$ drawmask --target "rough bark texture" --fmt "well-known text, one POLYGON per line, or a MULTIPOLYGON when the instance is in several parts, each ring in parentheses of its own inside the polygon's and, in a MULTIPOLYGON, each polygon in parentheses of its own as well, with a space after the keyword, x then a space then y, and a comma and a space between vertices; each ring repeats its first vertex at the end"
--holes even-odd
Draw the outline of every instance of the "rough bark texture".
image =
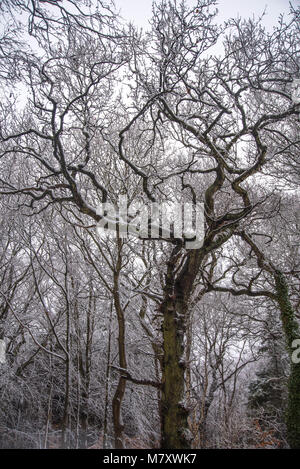
POLYGON ((162 448, 173 448, 180 449, 190 447, 185 435, 187 428, 187 411, 184 406, 183 400, 184 396, 184 383, 185 365, 182 360, 184 351, 184 347, 183 340, 185 327, 184 322, 184 317, 179 319, 179 315, 184 315, 184 308, 177 302, 168 302, 165 307, 164 314, 163 329, 164 355, 162 375, 162 431, 162 448))
MULTIPOLYGON (((208 254, 228 240, 231 236, 234 228, 234 223, 231 229, 214 241, 213 236, 209 236, 205 239, 202 248, 195 250, 191 250, 186 254, 186 258, 180 270, 177 264, 182 255, 180 246, 176 246, 173 250, 168 263, 164 292, 164 300, 160 308, 163 315, 163 323, 162 327, 163 339, 162 394, 162 401, 161 405, 162 411, 161 419, 162 425, 162 448, 186 449, 191 447, 192 437, 188 423, 188 412, 184 405, 185 393, 185 371, 186 367, 185 360, 184 339, 189 311, 189 301, 196 277, 203 261, 208 254)), ((218 178, 213 184, 218 185, 218 178)))
MULTIPOLYGON (((294 363, 291 359, 291 364, 288 388, 288 402, 286 418, 288 443, 292 449, 300 449, 300 363, 294 363)), ((295 319, 293 309, 289 299, 288 289, 286 281, 284 276, 281 272, 277 270, 275 276, 277 299, 281 313, 281 319, 286 340, 289 355, 291 358, 293 351, 292 344, 294 340, 300 338, 300 334, 299 327, 295 319)))
POLYGON ((176 263, 180 255, 180 247, 175 247, 168 263, 165 287, 164 301, 161 307, 163 315, 163 323, 162 327, 163 337, 163 351, 164 353, 162 371, 162 404, 161 408, 162 434, 162 448, 185 449, 190 447, 191 442, 189 437, 188 412, 184 405, 185 391, 185 371, 186 367, 185 360, 184 338, 186 330, 186 323, 188 311, 188 300, 199 268, 201 257, 198 251, 191 251, 184 265, 183 270, 175 282, 176 263))

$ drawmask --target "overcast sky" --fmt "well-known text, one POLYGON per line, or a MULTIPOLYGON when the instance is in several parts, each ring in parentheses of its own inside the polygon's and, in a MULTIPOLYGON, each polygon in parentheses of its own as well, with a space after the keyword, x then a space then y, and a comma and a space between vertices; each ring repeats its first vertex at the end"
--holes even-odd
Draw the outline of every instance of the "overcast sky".
MULTIPOLYGON (((222 20, 237 16, 238 14, 242 17, 248 17, 254 15, 260 15, 263 11, 266 6, 267 8, 267 15, 264 22, 267 28, 271 28, 276 24, 279 13, 288 13, 289 9, 289 0, 219 0, 218 5, 220 20, 222 20)), ((147 22, 151 15, 152 0, 115 0, 115 4, 121 11, 123 17, 132 20, 137 25, 144 28, 147 28, 148 24, 147 22)), ((299 4, 300 0, 293 0, 292 3, 295 6, 299 4)), ((195 1, 190 0, 191 5, 195 4, 195 1)))

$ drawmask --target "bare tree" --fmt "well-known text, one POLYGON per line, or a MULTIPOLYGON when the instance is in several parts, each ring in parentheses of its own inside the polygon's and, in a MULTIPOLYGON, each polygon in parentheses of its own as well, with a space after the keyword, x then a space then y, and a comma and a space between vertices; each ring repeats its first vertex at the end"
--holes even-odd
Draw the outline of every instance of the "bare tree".
MULTIPOLYGON (((172 229, 167 241, 161 228, 158 237, 163 241, 166 260, 162 269, 163 282, 158 309, 162 322, 161 419, 163 448, 190 448, 191 440, 188 425, 188 411, 185 404, 186 348, 185 338, 191 312, 191 298, 198 281, 206 291, 210 288, 204 268, 213 255, 254 219, 272 191, 257 191, 253 179, 267 185, 270 170, 300 148, 297 135, 299 106, 291 98, 292 81, 299 73, 299 43, 298 10, 293 10, 288 24, 282 18, 272 33, 264 31, 260 20, 230 20, 223 29, 215 25, 214 0, 199 0, 192 9, 184 3, 161 1, 154 5, 151 31, 142 36, 132 28, 122 29, 112 8, 95 1, 97 9, 88 14, 82 4, 73 14, 57 1, 32 2, 26 8, 29 14, 29 33, 37 39, 39 45, 29 53, 23 52, 18 63, 26 90, 26 102, 20 111, 14 106, 2 105, 3 113, 1 124, 2 160, 6 176, 1 182, 1 194, 19 197, 21 207, 39 214, 55 203, 68 222, 90 229, 102 218, 97 211, 98 202, 116 202, 115 190, 103 175, 107 152, 118 168, 128 173, 128 181, 123 182, 125 193, 151 203, 167 201, 188 201, 205 204, 205 231, 202 247, 187 249, 190 238, 186 232, 179 238, 172 229), (27 174, 9 170, 16 162, 27 174), (127 87, 129 98, 121 98, 119 93, 127 87), (133 189, 131 179, 139 180, 133 189)), ((115 305, 119 321, 119 355, 121 371, 119 393, 120 405, 127 379, 138 382, 127 370, 123 313, 117 293, 122 262, 118 256, 114 280, 115 305)), ((277 295, 283 313, 290 317, 286 286, 276 269, 273 274, 281 293, 277 295)), ((15 1, 14 6, 23 8, 22 2, 15 1)), ((288 343, 296 336, 294 328, 288 343)), ((11 64, 7 55, 7 70, 11 64)), ((143 235, 144 242, 152 238, 143 235)))

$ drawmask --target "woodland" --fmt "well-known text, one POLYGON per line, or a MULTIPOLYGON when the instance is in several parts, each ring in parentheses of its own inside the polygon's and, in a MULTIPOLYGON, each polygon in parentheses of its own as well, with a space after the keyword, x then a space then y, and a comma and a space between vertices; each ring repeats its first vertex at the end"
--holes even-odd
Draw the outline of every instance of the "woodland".
POLYGON ((262 18, 234 18, 219 24, 216 0, 181 1, 154 0, 149 27, 144 30, 123 19, 111 0, 0 0, 0 278, 0 448, 80 448, 117 449, 300 448, 300 261, 299 257, 300 223, 300 8, 290 5, 290 14, 280 16, 272 28, 265 29, 262 18), (136 235, 120 236, 119 195, 127 196, 129 212, 124 225, 132 223, 135 204, 191 203, 204 206, 202 244, 189 250, 190 233, 178 236, 171 222, 168 238, 159 224, 157 238, 151 236, 151 213, 148 232, 141 232, 137 212, 136 235), (116 231, 99 234, 97 227, 107 214, 97 208, 108 203, 116 208, 116 231))

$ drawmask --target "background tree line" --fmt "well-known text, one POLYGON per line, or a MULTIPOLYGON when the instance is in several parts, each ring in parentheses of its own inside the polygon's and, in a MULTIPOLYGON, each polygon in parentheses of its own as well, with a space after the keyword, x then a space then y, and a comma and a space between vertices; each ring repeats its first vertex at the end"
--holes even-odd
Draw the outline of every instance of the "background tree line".
POLYGON ((300 365, 294 352, 299 339, 299 149, 299 101, 295 84, 299 78, 299 9, 291 7, 289 18, 281 17, 271 33, 264 30, 261 20, 232 19, 222 26, 217 23, 214 0, 200 0, 192 7, 185 2, 154 2, 151 28, 145 32, 123 22, 111 4, 99 1, 5 0, 0 5, 3 16, 0 42, 1 116, 1 249, 0 338, 6 343, 6 361, 0 365, 0 443, 2 447, 66 448, 105 447, 219 448, 283 447, 300 448, 300 365), (127 195, 129 211, 135 203, 190 202, 204 204, 204 239, 201 248, 187 249, 188 233, 178 238, 171 223, 168 240, 160 229, 157 240, 150 237, 150 215, 148 236, 122 238, 117 229, 116 236, 99 237, 95 228, 103 216, 96 210, 100 202, 117 204, 119 195, 127 195))

